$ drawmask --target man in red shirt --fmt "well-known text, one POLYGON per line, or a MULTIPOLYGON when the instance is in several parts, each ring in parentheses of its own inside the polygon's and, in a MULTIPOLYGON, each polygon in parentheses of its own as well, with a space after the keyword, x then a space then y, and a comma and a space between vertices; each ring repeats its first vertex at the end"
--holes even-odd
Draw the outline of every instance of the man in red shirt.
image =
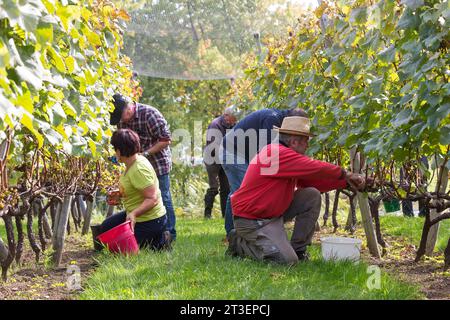
POLYGON ((359 189, 364 187, 365 181, 362 176, 347 172, 338 166, 329 163, 311 159, 305 155, 310 137, 310 119, 303 117, 287 117, 283 120, 281 128, 273 128, 279 131, 279 143, 272 143, 263 148, 251 161, 241 186, 231 197, 231 201, 235 228, 228 237, 229 243, 227 254, 234 256, 249 257, 259 260, 266 260, 290 264, 309 259, 306 249, 311 242, 319 216, 321 204, 321 192, 327 192, 331 190, 345 188, 348 184, 354 188, 359 189), (289 243, 284 227, 284 223, 295 218, 295 223, 292 237, 289 243))

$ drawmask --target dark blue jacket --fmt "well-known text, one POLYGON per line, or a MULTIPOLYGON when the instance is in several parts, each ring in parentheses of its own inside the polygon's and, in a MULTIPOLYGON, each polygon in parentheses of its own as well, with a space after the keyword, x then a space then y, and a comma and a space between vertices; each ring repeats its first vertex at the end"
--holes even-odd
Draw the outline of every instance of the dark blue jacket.
POLYGON ((272 141, 271 136, 271 131, 274 126, 280 127, 284 118, 288 115, 288 110, 269 109, 261 109, 250 114, 237 123, 231 131, 224 137, 223 142, 224 149, 229 153, 232 153, 244 158, 248 164, 255 154, 272 141), (244 140, 236 138, 236 130, 241 129, 245 132, 250 129, 256 130, 256 149, 254 145, 250 149, 250 137, 245 137, 245 150, 242 144, 244 140), (231 145, 233 138, 234 140, 234 146, 233 151, 226 147, 231 145), (260 134, 264 134, 266 137, 266 141, 260 141, 260 134), (259 129, 266 129, 266 132, 260 132, 259 129))

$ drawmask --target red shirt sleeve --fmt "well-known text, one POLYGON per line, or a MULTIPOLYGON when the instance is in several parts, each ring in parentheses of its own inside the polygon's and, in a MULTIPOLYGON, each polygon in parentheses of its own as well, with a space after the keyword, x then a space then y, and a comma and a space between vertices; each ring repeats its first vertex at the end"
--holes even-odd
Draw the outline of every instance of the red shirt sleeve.
POLYGON ((297 187, 300 188, 313 187, 317 189, 321 192, 328 192, 332 190, 345 188, 347 185, 347 183, 345 179, 339 179, 319 180, 315 180, 302 179, 302 180, 297 182, 297 187))
MULTIPOLYGON (((309 187, 313 187, 322 192, 327 192, 331 190, 344 188, 347 184, 344 178, 345 171, 341 167, 322 161, 312 159, 307 156, 296 153, 295 151, 282 145, 272 144, 269 151, 270 165, 272 168, 272 174, 273 178, 279 178, 283 179, 290 178, 296 179, 296 186, 302 188, 309 187)), ((258 161, 263 159, 260 152, 258 161)))
MULTIPOLYGON (((287 177, 296 178, 300 181, 308 181, 321 179, 326 180, 339 180, 343 179, 343 171, 341 167, 322 161, 312 159, 307 156, 299 154, 292 150, 284 146, 280 146, 279 151, 279 167, 277 177, 285 178, 287 177)), ((277 146, 276 144, 271 146, 277 146)))

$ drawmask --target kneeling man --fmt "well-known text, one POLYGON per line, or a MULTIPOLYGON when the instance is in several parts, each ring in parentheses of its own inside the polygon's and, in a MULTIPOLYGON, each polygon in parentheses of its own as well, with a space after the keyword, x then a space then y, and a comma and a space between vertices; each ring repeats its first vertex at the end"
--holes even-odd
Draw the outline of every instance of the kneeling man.
POLYGON ((241 186, 231 197, 233 216, 235 229, 228 235, 229 247, 226 253, 232 256, 249 257, 258 260, 266 260, 280 263, 293 264, 299 261, 308 260, 307 247, 311 243, 320 211, 321 203, 321 192, 327 192, 331 190, 345 188, 347 184, 359 190, 365 186, 365 179, 360 175, 349 173, 340 167, 329 163, 311 159, 305 155, 310 137, 310 119, 303 117, 287 117, 283 120, 281 128, 274 127, 279 133, 279 143, 273 143, 266 146, 254 157, 249 166, 241 186), (284 223, 295 218, 295 223, 291 241, 288 240, 284 227, 284 223))

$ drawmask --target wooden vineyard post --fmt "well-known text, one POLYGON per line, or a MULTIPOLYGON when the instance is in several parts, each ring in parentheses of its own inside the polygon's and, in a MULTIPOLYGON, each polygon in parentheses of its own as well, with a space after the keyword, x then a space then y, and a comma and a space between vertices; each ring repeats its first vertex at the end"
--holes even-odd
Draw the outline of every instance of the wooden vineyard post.
POLYGON ((61 262, 64 245, 65 238, 66 234, 67 224, 69 220, 70 211, 73 198, 73 195, 65 195, 62 205, 60 205, 60 210, 58 210, 57 215, 53 240, 53 249, 54 251, 52 259, 54 265, 57 267, 59 266, 61 262))
POLYGON ((54 213, 51 214, 53 214, 52 229, 53 236, 52 237, 52 242, 54 242, 54 236, 55 238, 56 231, 59 221, 60 214, 62 203, 59 201, 58 201, 53 205, 54 213))
POLYGON ((83 200, 83 196, 82 195, 78 195, 75 200, 78 213, 79 213, 80 224, 83 224, 81 225, 81 229, 82 235, 84 235, 83 231, 85 227, 86 221, 86 217, 87 211, 86 213, 87 206, 85 200, 83 200))
MULTIPOLYGON (((439 230, 439 222, 430 228, 428 235, 426 244, 425 255, 430 256, 432 255, 436 244, 439 230)), ((447 190, 449 169, 444 166, 439 170, 440 174, 438 178, 442 180, 436 186, 436 192, 441 194, 445 194, 446 188, 447 190)), ((440 216, 441 213, 434 209, 430 209, 430 221, 440 216)))
POLYGON ((86 202, 83 200, 83 196, 78 196, 77 199, 77 204, 79 212, 81 212, 81 214, 83 218, 84 219, 86 215, 86 202))
MULTIPOLYGON (((78 232, 78 228, 80 227, 81 217, 81 212, 78 211, 77 200, 77 196, 74 196, 72 202, 70 210, 74 224, 75 232, 78 232)), ((70 218, 69 219, 70 221, 70 218)))
POLYGON ((87 207, 85 213, 83 225, 82 230, 82 235, 84 235, 88 234, 91 222, 91 219, 94 202, 94 198, 92 196, 88 196, 90 197, 87 197, 87 207))
MULTIPOLYGON (((361 218, 365 233, 370 254, 374 257, 381 258, 380 251, 378 245, 375 231, 371 216, 368 197, 367 193, 357 192, 356 197, 358 201, 361 213, 361 218)), ((356 155, 356 149, 354 148, 350 150, 350 157, 352 160, 352 172, 357 173, 361 173, 361 161, 359 151, 356 155)))

